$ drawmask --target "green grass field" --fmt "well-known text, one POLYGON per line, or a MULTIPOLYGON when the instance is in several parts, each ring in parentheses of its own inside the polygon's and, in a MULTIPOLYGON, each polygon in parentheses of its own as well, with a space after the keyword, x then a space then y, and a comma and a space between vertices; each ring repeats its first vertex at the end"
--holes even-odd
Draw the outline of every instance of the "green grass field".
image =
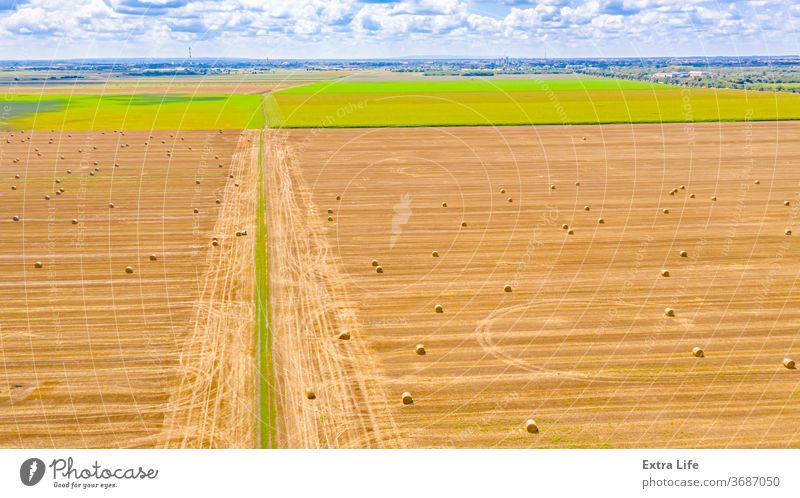
POLYGON ((435 93, 472 92, 521 92, 587 90, 653 89, 676 88, 665 84, 603 78, 569 79, 546 79, 537 79, 489 80, 485 79, 441 80, 422 81, 418 80, 402 81, 345 81, 341 80, 325 81, 284 89, 279 93, 296 94, 349 94, 372 93, 419 93, 424 94, 435 93))
POLYGON ((324 82, 272 92, 267 98, 266 105, 270 126, 275 128, 494 125, 639 123, 800 119, 800 96, 796 94, 679 87, 609 79, 574 79, 566 80, 545 79, 541 80, 499 80, 372 82, 324 82))
POLYGON ((260 95, 113 95, 106 96, 94 95, 14 95, 2 97, 3 101, 0 105, 0 129, 104 130, 114 129, 129 130, 168 130, 229 129, 263 128, 264 120, 262 109, 262 99, 260 95))

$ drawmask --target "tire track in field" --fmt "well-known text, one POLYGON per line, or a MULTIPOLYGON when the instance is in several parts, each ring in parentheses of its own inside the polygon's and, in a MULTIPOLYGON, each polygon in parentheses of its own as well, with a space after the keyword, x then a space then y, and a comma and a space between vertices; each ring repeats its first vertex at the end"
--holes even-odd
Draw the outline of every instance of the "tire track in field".
POLYGON ((209 269, 203 280, 201 296, 196 306, 194 327, 180 356, 180 386, 170 399, 164 431, 164 445, 168 447, 195 448, 252 448, 256 446, 256 375, 254 330, 254 265, 255 215, 257 200, 259 130, 247 130, 241 134, 230 170, 232 175, 220 196, 221 200, 219 215, 213 232, 220 245, 209 249, 209 269), (248 235, 237 237, 234 233, 244 229, 248 235))
POLYGON ((265 172, 268 191, 269 258, 271 282, 271 305, 273 309, 273 355, 278 403, 278 438, 280 447, 318 448, 403 446, 398 431, 388 409, 385 395, 380 387, 377 368, 359 334, 360 330, 355 313, 348 303, 342 279, 330 255, 321 224, 314 215, 316 211, 310 200, 310 194, 296 168, 294 154, 285 145, 286 132, 271 130, 267 132, 267 144, 265 172), (353 338, 348 341, 338 340, 337 335, 347 329, 353 338), (314 389, 317 399, 307 400, 306 389, 314 389))

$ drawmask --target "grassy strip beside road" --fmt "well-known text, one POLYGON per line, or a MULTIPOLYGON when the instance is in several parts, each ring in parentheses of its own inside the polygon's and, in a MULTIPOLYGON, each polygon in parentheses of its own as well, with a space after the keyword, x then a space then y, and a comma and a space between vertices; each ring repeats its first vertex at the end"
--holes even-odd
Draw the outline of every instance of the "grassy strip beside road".
POLYGON ((272 361, 271 308, 270 303, 267 246, 266 207, 266 201, 263 182, 264 138, 264 130, 260 138, 259 161, 258 200, 257 211, 255 268, 256 276, 256 313, 259 374, 259 418, 260 448, 276 448, 275 432, 276 422, 276 403, 274 395, 274 374, 272 361))

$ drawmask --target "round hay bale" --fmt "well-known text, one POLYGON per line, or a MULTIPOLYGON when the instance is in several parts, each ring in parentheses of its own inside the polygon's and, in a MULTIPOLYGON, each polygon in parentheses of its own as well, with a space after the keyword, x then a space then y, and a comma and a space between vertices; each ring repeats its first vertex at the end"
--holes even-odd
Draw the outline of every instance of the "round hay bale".
POLYGON ((242 232, 240 231, 236 231, 235 234, 236 237, 240 237, 242 236, 242 232))
POLYGON ((666 208, 662 210, 663 214, 669 214, 669 209, 666 209, 666 208))
POLYGON ((212 246, 214 247, 218 247, 219 245, 219 241, 215 239, 213 240, 212 241, 212 246))
POLYGON ((413 398, 410 392, 403 392, 402 395, 402 403, 405 405, 411 405, 414 403, 413 398))
POLYGON ((56 180, 55 178, 55 183, 60 184, 61 182, 61 180, 57 178, 56 180))
POLYGON ((679 189, 681 190, 685 190, 685 185, 680 185, 679 189))
POLYGON ((15 214, 12 218, 12 219, 14 222, 18 222, 20 219, 20 217, 16 215, 15 214))
POLYGON ((61 195, 62 192, 60 190, 55 192, 57 196, 58 195, 61 195))
POLYGON ((688 255, 687 251, 683 250, 682 249, 679 253, 679 256, 682 257, 688 257, 688 255))
POLYGON ((373 267, 375 267, 379 266, 379 264, 378 260, 374 259, 373 259, 371 263, 373 267))
POLYGON ((234 186, 238 188, 240 186, 239 183, 234 183, 234 186))
POLYGON ((535 434, 539 433, 539 428, 536 422, 532 419, 528 419, 525 424, 525 428, 527 432, 531 434, 535 434))
POLYGON ((12 184, 11 189, 13 191, 17 190, 17 188, 14 184, 13 186, 12 184))
POLYGON ((438 251, 434 250, 435 251, 432 251, 431 255, 433 256, 431 257, 438 258, 439 256, 439 255, 438 251))
POLYGON ((568 235, 570 235, 574 234, 574 230, 573 229, 569 229, 567 232, 568 235))
POLYGON ((756 179, 754 182, 754 184, 758 185, 759 183, 760 185, 760 180, 756 179))
POLYGON ((501 194, 505 194, 506 192, 507 191, 503 188, 501 188, 500 191, 501 194))
POLYGON ((676 191, 674 189, 669 191, 669 195, 674 196, 676 191))
POLYGON ((350 340, 351 336, 349 331, 347 330, 343 330, 337 336, 339 340, 350 340))
POLYGON ((46 200, 50 200, 50 196, 49 195, 45 195, 44 198, 46 200))
POLYGON ((689 198, 695 198, 695 194, 691 193, 689 194, 689 198))
POLYGON ((308 400, 312 400, 316 399, 316 395, 314 390, 311 388, 307 388, 305 391, 305 395, 308 400))
POLYGON ((328 222, 332 222, 333 221, 333 217, 332 216, 328 216, 327 219, 328 222))
POLYGON ((241 231, 242 235, 242 236, 246 236, 247 235, 247 231, 246 229, 241 231))
POLYGON ((217 204, 221 204, 221 200, 220 199, 216 199, 215 202, 217 204))
POLYGON ((60 188, 59 187, 58 192, 63 193, 65 192, 65 189, 64 188, 60 188))
POLYGON ((578 181, 576 181, 575 184, 576 187, 581 185, 582 184, 578 181))
POLYGON ((197 185, 201 185, 199 184, 201 183, 199 179, 197 180, 195 180, 195 184, 197 185))
POLYGON ((698 347, 694 347, 692 350, 692 355, 695 357, 701 358, 704 357, 704 352, 702 348, 698 347))
POLYGON ((716 201, 717 199, 717 197, 716 196, 712 196, 711 199, 712 201, 716 201))
POLYGON ((437 303, 434 307, 435 314, 436 313, 442 313, 444 312, 443 307, 442 305, 438 304, 437 303))
POLYGON ((329 214, 333 214, 333 209, 329 208, 328 210, 327 208, 327 213, 329 214))
POLYGON ((787 229, 784 231, 785 235, 792 235, 792 231, 791 229, 787 229))
POLYGON ((423 356, 421 355, 426 355, 426 351, 424 345, 421 343, 420 343, 415 346, 415 353, 418 355, 423 356))
POLYGON ((132 267, 131 266, 127 266, 125 269, 125 273, 130 274, 132 274, 134 271, 132 267))
POLYGON ((785 206, 789 206, 790 204, 790 202, 788 201, 784 201, 783 204, 785 206))
POLYGON ((569 228, 568 224, 562 224, 562 227, 561 228, 565 230, 569 229, 569 228))
POLYGON ((508 203, 512 203, 513 201, 514 200, 510 197, 508 197, 507 200, 508 203))
POLYGON ((602 217, 597 219, 598 223, 599 224, 604 224, 604 219, 602 217))
POLYGON ((669 317, 674 317, 675 315, 675 313, 673 309, 669 307, 666 307, 664 311, 665 315, 669 317))
POLYGON ((95 172, 94 171, 90 171, 90 176, 95 176, 95 172))
POLYGON ((467 223, 466 221, 462 221, 461 223, 461 227, 467 227, 467 223))
POLYGON ((790 369, 792 370, 796 368, 795 361, 789 358, 784 358, 782 362, 782 364, 785 368, 790 369))
POLYGON ((341 196, 339 195, 337 195, 336 198, 337 201, 340 201, 341 200, 341 196))
POLYGON ((43 268, 43 263, 39 261, 38 261, 34 263, 34 267, 39 269, 43 268))
POLYGON ((113 209, 115 206, 113 202, 110 202, 108 205, 108 207, 113 209))
POLYGON ((664 269, 662 269, 660 273, 662 277, 668 277, 670 276, 670 272, 668 270, 664 269))
POLYGON ((79 222, 79 220, 77 219, 72 219, 71 222, 73 225, 77 225, 79 222))
POLYGON ((550 185, 550 190, 555 190, 556 188, 557 187, 553 184, 550 185))
POLYGON ((157 260, 157 256, 154 254, 150 254, 149 259, 151 261, 155 261, 157 260))
POLYGON ((507 284, 505 285, 504 286, 504 292, 510 293, 512 292, 512 288, 511 285, 507 284))
POLYGON ((447 206, 447 202, 442 202, 442 207, 446 208, 447 206))
POLYGON ((377 266, 376 268, 375 266, 376 272, 376 273, 381 274, 384 272, 382 266, 377 266))
POLYGON ((590 211, 590 206, 586 205, 585 205, 583 209, 585 210, 583 211, 590 211))
POLYGON ((198 208, 194 208, 193 211, 194 214, 198 214, 199 213, 199 209, 198 208))

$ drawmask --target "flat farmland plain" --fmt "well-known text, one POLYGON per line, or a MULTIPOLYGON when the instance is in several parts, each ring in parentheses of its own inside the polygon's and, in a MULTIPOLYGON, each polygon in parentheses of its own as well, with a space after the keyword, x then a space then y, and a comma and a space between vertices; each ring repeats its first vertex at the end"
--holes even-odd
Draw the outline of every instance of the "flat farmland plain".
POLYGON ((214 131, 92 132, 7 132, 0 135, 0 292, 3 302, 0 314, 0 447, 77 447, 254 446, 255 396, 253 281, 253 236, 235 237, 234 231, 254 232, 259 131, 214 131))
MULTIPOLYGON (((297 212, 321 239, 313 251, 326 261, 326 281, 338 290, 351 340, 336 339, 336 331, 302 339, 314 350, 335 349, 368 365, 372 394, 357 403, 385 435, 365 443, 417 447, 800 447, 800 373, 782 366, 784 357, 800 358, 800 254, 798 250, 800 187, 800 122, 546 127, 308 130, 271 131, 272 162, 281 157, 287 172, 284 186, 298 203, 297 212), (523 424, 531 417, 539 424, 539 434, 527 433, 523 424), (413 395, 413 405, 400 402, 405 390, 413 395), (695 346, 704 349, 704 358, 691 355, 695 346), (415 353, 416 344, 424 344, 425 355, 415 353)), ((316 397, 323 400, 337 385, 321 374, 316 397)), ((362 414, 339 412, 341 425, 362 414)), ((305 376, 313 383, 315 364, 309 360, 305 376)), ((353 384, 357 369, 343 377, 353 384)), ((314 317, 326 310, 302 310, 314 317)), ((275 337, 294 332, 278 329, 275 337)))

